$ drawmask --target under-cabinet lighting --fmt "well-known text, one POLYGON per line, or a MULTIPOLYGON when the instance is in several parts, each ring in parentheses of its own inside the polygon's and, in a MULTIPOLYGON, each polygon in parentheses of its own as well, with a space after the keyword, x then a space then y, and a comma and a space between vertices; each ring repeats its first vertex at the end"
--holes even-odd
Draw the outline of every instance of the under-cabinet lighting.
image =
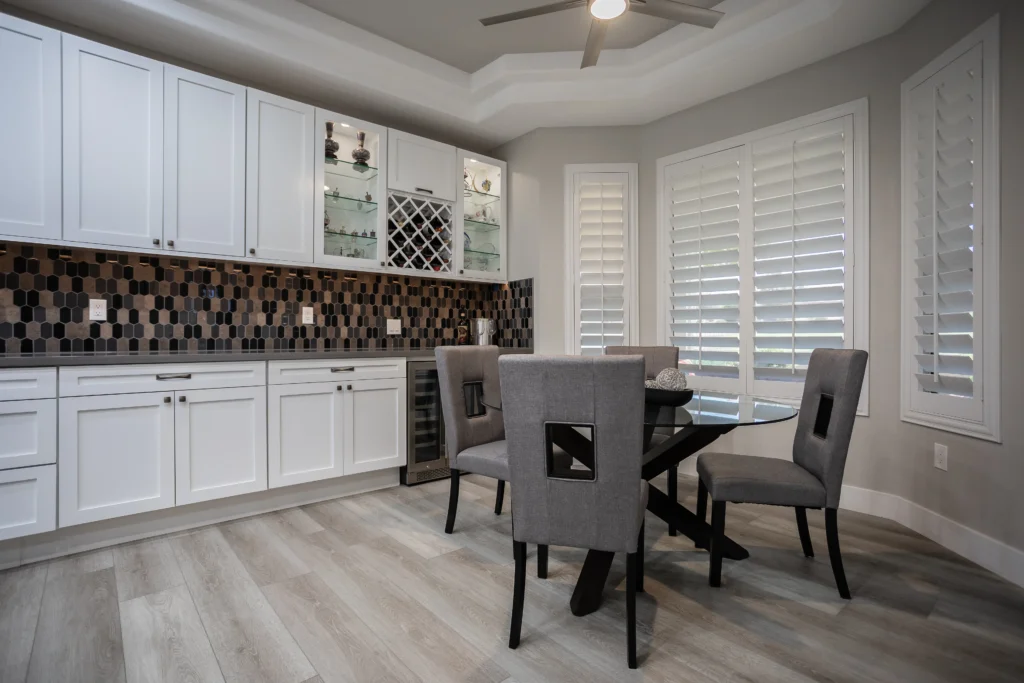
POLYGON ((342 123, 339 125, 344 128, 348 128, 351 127, 350 124, 342 123))

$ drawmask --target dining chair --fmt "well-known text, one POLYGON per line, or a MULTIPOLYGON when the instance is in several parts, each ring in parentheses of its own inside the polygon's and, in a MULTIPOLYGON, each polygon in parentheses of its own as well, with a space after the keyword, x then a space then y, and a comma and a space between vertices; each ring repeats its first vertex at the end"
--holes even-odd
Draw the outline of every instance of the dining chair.
MULTIPOLYGON (((604 351, 605 355, 643 355, 646 379, 655 379, 662 370, 670 368, 678 370, 679 352, 678 346, 607 346, 604 351)), ((666 472, 668 488, 667 494, 673 502, 677 502, 678 466, 672 466, 666 472)), ((654 429, 648 448, 664 441, 675 433, 675 429, 670 427, 659 427, 654 429)), ((677 531, 674 526, 669 525, 668 532, 670 536, 677 536, 677 531)))
POLYGON ((843 567, 838 536, 837 515, 845 464, 869 354, 861 350, 818 349, 811 352, 794 440, 792 461, 763 457, 718 453, 703 453, 698 458, 696 467, 699 477, 697 516, 705 520, 708 495, 712 502, 712 532, 709 582, 712 587, 720 586, 726 503, 751 503, 794 507, 802 549, 806 557, 814 557, 805 510, 824 508, 829 556, 838 590, 843 599, 851 598, 843 567))
POLYGON ((627 648, 629 668, 636 668, 636 592, 642 589, 643 522, 647 497, 647 483, 641 478, 644 399, 642 358, 635 356, 597 357, 506 355, 499 362, 511 480, 515 493, 512 502, 512 525, 515 574, 509 648, 516 648, 520 640, 525 593, 526 543, 567 546, 627 555, 627 648), (554 432, 560 429, 571 429, 582 435, 588 444, 579 458, 567 466, 555 457, 554 432))

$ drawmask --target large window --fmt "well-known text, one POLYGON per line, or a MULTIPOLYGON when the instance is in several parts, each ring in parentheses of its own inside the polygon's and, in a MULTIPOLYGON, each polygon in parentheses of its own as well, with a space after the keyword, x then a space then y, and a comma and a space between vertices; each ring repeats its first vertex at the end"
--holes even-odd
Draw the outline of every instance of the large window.
POLYGON ((602 355, 606 346, 632 344, 637 331, 635 298, 636 210, 637 165, 633 164, 566 165, 566 238, 567 272, 571 280, 566 287, 566 351, 571 354, 602 355))
POLYGON ((680 369, 690 374, 693 386, 758 396, 795 399, 800 397, 810 354, 814 348, 867 348, 867 102, 861 101, 659 161, 659 337, 680 349, 680 369))
POLYGON ((902 90, 903 146, 903 307, 902 416, 904 420, 999 441, 999 407, 998 242, 999 234, 998 91, 998 18, 984 25, 905 82, 902 90))

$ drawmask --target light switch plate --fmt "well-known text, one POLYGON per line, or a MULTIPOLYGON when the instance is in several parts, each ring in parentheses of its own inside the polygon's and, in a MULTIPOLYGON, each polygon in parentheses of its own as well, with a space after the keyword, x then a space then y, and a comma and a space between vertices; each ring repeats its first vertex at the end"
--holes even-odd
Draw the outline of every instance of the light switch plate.
POLYGON ((401 334, 402 330, 401 325, 401 319, 387 319, 387 335, 397 335, 401 334))
POLYGON ((302 324, 315 324, 314 309, 311 307, 302 307, 302 324))
POLYGON ((103 299, 89 299, 89 321, 105 321, 107 318, 107 302, 103 299))
POLYGON ((939 469, 946 471, 948 470, 948 450, 947 445, 936 443, 934 445, 934 466, 939 469))

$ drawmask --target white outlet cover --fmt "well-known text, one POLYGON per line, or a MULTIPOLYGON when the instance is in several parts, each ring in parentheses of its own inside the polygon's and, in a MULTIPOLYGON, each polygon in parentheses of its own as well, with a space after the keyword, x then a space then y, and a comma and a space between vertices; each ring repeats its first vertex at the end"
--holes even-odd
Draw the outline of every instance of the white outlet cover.
POLYGON ((103 299, 89 299, 89 321, 106 321, 107 317, 107 302, 103 299))
POLYGON ((314 309, 311 307, 302 307, 302 324, 315 324, 314 309))
POLYGON ((396 335, 401 334, 402 330, 401 323, 401 319, 387 319, 387 335, 396 335))
POLYGON ((944 471, 948 471, 948 448, 945 444, 934 443, 934 465, 935 467, 944 471))

